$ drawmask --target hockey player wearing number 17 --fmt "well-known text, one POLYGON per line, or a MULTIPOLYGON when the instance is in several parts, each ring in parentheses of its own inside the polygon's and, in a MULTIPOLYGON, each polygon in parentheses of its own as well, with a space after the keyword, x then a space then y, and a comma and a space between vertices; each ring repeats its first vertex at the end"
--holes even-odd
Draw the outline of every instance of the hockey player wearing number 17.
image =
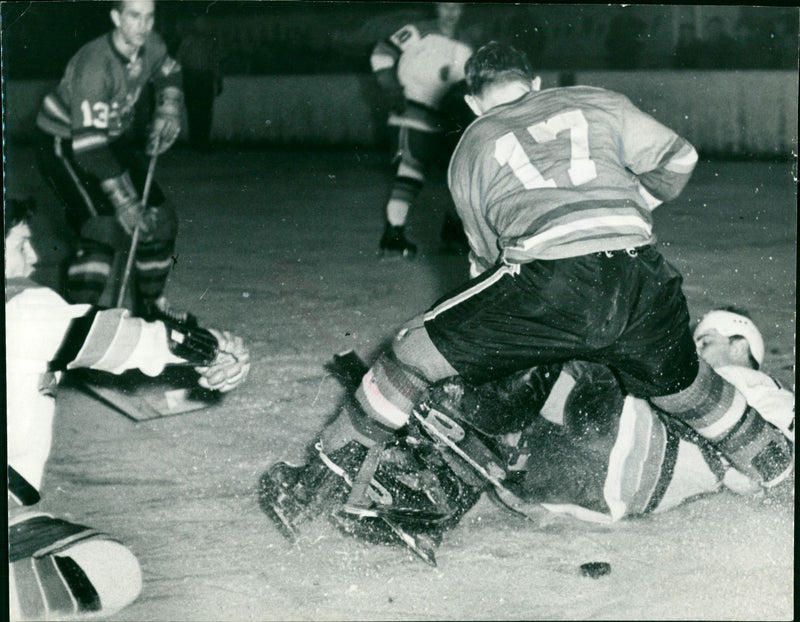
POLYGON ((314 473, 315 462, 339 474, 363 460, 367 448, 383 443, 408 427, 414 409, 435 382, 458 376, 475 386, 533 367, 579 359, 610 367, 625 394, 643 399, 704 439, 730 464, 762 488, 771 488, 789 477, 793 467, 792 442, 748 404, 743 394, 697 355, 680 274, 656 251, 651 211, 664 201, 674 199, 683 190, 697 162, 697 153, 685 139, 632 105, 626 97, 606 90, 581 86, 541 90, 526 57, 512 47, 492 42, 479 49, 466 64, 467 102, 478 117, 465 131, 451 159, 447 181, 470 244, 471 280, 439 300, 428 311, 409 321, 363 376, 354 397, 322 433, 316 447, 319 453, 302 472, 270 473, 280 490, 290 493, 300 484, 310 488, 304 473, 314 473))

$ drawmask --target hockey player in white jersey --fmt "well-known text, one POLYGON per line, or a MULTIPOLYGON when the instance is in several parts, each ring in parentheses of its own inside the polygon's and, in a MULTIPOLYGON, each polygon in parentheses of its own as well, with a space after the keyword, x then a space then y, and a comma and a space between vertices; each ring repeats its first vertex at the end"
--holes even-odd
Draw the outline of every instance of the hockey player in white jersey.
MULTIPOLYGON (((421 190, 428 172, 442 146, 445 124, 441 107, 449 91, 464 80, 464 64, 472 53, 473 46, 459 25, 464 7, 457 3, 436 3, 437 19, 408 24, 398 30, 388 38, 377 43, 371 55, 371 68, 390 106, 388 122, 396 151, 393 162, 396 166, 392 187, 386 207, 385 229, 379 245, 381 252, 409 257, 416 253, 418 247, 406 238, 405 228, 410 207, 421 190)), ((448 213, 442 232, 443 243, 456 243, 464 237, 455 213, 448 213)))
POLYGON ((31 619, 72 620, 111 615, 134 601, 143 587, 139 562, 131 551, 112 536, 38 510, 46 461, 50 455, 58 380, 63 371, 85 367, 118 375, 132 368, 154 377, 168 365, 189 365, 198 372, 201 387, 226 393, 245 381, 250 365, 249 351, 242 339, 229 333, 171 319, 149 322, 133 316, 125 309, 104 309, 88 304, 69 304, 51 288, 43 287, 31 279, 37 260, 28 222, 34 202, 11 200, 6 204, 5 221, 7 438, 9 533, 9 608, 11 620, 31 619))

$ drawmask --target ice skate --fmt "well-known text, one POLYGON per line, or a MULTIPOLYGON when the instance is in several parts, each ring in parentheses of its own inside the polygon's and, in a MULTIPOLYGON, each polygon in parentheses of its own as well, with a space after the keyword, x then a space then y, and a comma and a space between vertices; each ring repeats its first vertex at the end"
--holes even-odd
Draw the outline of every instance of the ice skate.
POLYGON ((276 463, 261 476, 259 488, 259 501, 262 509, 276 524, 284 536, 291 541, 295 541, 300 534, 298 525, 341 505, 348 493, 349 485, 345 480, 356 473, 366 453, 366 448, 353 442, 331 453, 324 461, 320 454, 313 455, 307 464, 296 466, 283 462, 276 463))
POLYGON ((382 237, 379 244, 379 251, 381 256, 400 256, 404 258, 413 258, 417 252, 417 245, 409 241, 405 236, 405 226, 393 226, 387 223, 382 237))

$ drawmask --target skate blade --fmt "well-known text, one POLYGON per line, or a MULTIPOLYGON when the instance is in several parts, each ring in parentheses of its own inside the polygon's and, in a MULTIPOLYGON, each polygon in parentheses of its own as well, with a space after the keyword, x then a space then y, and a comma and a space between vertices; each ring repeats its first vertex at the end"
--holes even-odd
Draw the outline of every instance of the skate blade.
MULTIPOLYGON (((435 557, 433 545, 425 542, 421 536, 415 536, 408 532, 394 521, 384 516, 379 516, 368 511, 353 512, 349 512, 344 508, 340 508, 339 512, 341 512, 362 517, 373 517, 378 518, 389 527, 401 542, 417 556, 431 566, 436 567, 437 563, 435 557)), ((335 512, 330 515, 333 520, 341 526, 345 527, 345 531, 352 533, 347 527, 347 523, 342 521, 342 517, 339 513, 335 512)))
POLYGON ((298 529, 280 507, 276 503, 276 485, 266 473, 261 479, 259 490, 259 503, 262 510, 272 521, 276 526, 281 534, 292 543, 296 543, 300 533, 298 529), (266 481, 271 485, 265 485, 266 481))
POLYGON ((403 542, 413 552, 424 561, 433 567, 437 566, 433 547, 425 543, 418 537, 416 537, 409 533, 389 519, 385 517, 380 517, 403 542))
POLYGON ((415 252, 411 252, 407 250, 403 251, 397 251, 379 250, 378 255, 379 259, 383 261, 412 260, 416 257, 417 253, 415 252))

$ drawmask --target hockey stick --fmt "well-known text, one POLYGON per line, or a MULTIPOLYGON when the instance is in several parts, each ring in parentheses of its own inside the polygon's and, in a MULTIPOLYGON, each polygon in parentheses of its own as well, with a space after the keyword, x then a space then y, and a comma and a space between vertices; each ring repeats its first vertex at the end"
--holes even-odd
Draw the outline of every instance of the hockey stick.
MULTIPOLYGON (((140 232, 140 224, 137 223, 132 234, 131 244, 128 255, 120 289, 116 304, 117 308, 123 305, 126 288, 131 272, 140 232)), ((150 159, 142 196, 142 202, 143 210, 147 210, 147 204, 152 183, 156 163, 158 155, 158 151, 160 140, 160 135, 156 137, 153 149, 153 154, 150 159)))

